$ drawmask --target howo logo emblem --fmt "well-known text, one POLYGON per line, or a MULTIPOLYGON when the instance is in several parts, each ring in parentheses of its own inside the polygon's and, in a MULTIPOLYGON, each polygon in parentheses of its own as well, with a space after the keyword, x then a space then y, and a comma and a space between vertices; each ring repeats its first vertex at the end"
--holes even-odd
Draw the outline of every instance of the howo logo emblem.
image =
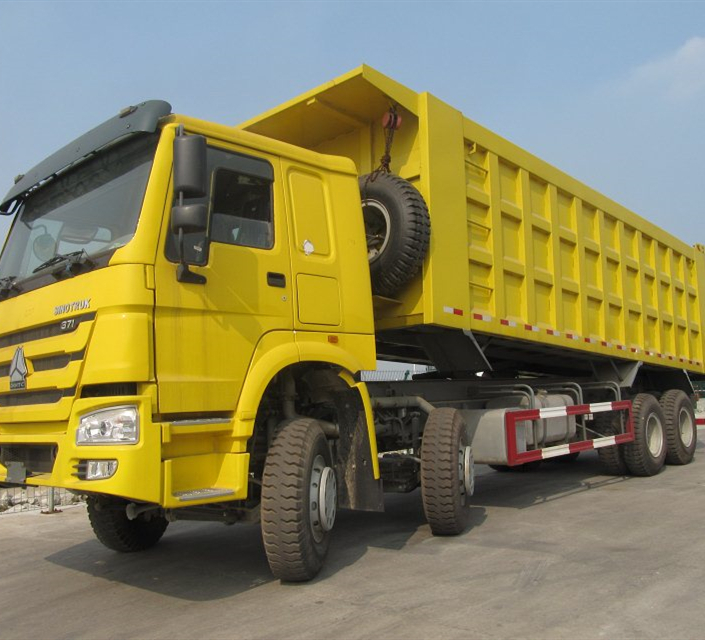
POLYGON ((23 347, 18 347, 13 357, 10 367, 10 389, 15 390, 26 389, 26 379, 28 372, 27 364, 24 355, 23 347))

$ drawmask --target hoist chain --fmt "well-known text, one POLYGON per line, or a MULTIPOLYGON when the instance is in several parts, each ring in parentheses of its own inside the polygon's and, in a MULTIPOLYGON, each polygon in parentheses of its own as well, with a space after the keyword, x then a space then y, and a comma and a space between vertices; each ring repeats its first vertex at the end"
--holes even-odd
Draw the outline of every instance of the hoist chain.
POLYGON ((397 104, 392 104, 389 110, 384 116, 382 122, 385 138, 385 147, 383 156, 380 159, 380 165, 367 176, 364 187, 363 199, 366 199, 366 188, 368 183, 374 182, 381 173, 391 173, 390 162, 391 164, 391 152, 395 131, 400 127, 401 121, 401 117, 397 112, 397 104))

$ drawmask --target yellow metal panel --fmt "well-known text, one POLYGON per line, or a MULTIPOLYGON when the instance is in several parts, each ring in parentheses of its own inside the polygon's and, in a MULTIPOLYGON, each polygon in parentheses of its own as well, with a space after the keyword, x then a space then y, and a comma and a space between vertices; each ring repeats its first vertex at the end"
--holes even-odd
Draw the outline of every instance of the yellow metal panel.
POLYGON ((429 94, 421 94, 419 98, 419 136, 422 146, 422 165, 435 170, 423 172, 419 185, 420 190, 432 212, 430 249, 423 270, 423 310, 425 323, 467 328, 469 324, 467 314, 457 315, 454 310, 466 310, 469 304, 469 289, 466 283, 469 279, 467 249, 458 239, 466 237, 467 229, 464 213, 465 188, 464 181, 464 149, 462 137, 462 115, 429 94))
POLYGON ((292 168, 288 173, 288 178, 293 210, 294 230, 294 245, 299 252, 321 256, 329 256, 331 251, 329 223, 329 213, 323 180, 320 174, 314 173, 292 168))
POLYGON ((298 274, 297 279, 298 301, 298 315, 301 323, 334 326, 341 325, 340 300, 340 293, 337 279, 328 277, 303 274, 298 274))
POLYGON ((323 325, 335 326, 341 333, 372 334, 374 329, 372 324, 371 295, 363 221, 360 215, 360 195, 356 182, 343 175, 284 160, 282 164, 289 226, 292 230, 290 244, 292 279, 298 285, 293 288, 294 306, 298 311, 294 318, 294 329, 299 330, 314 330, 323 325), (332 238, 338 241, 333 245, 332 238))
POLYGON ((153 347, 151 343, 152 314, 128 312, 124 313, 102 314, 97 318, 87 353, 82 381, 84 385, 90 384, 111 383, 118 381, 143 382, 153 379, 151 356, 153 347))
POLYGON ((178 492, 206 489, 219 489, 233 491, 225 499, 243 499, 247 497, 249 454, 208 453, 210 454, 192 455, 170 459, 163 461, 164 495, 161 505, 166 508, 175 508, 223 501, 223 495, 195 500, 181 501, 174 494, 178 492))
POLYGON ((27 479, 27 484, 60 487, 82 492, 94 492, 125 497, 130 499, 160 503, 162 486, 160 445, 161 441, 160 427, 152 422, 152 399, 147 396, 136 397, 132 396, 79 399, 73 405, 70 419, 60 424, 65 431, 55 434, 56 424, 29 423, 17 428, 0 423, 0 434, 3 443, 34 443, 55 444, 57 448, 57 457, 51 474, 41 474, 27 479), (140 442, 134 445, 82 446, 76 445, 76 429, 82 415, 102 408, 137 404, 140 416, 140 442), (118 461, 117 473, 111 479, 91 481, 80 480, 73 474, 79 461, 88 459, 113 459, 118 461))
POLYGON ((432 225, 430 253, 421 275, 394 301, 376 301, 375 314, 377 328, 405 328, 421 323, 452 327, 470 327, 475 331, 628 359, 640 360, 703 372, 703 255, 637 215, 460 114, 431 95, 414 93, 367 67, 363 67, 244 124, 245 128, 279 139, 351 158, 363 174, 375 165, 382 149, 381 117, 393 102, 404 120, 392 147, 392 170, 416 185, 429 204, 432 225), (457 309, 462 315, 442 313, 444 309, 457 309))
POLYGON ((335 364, 350 372, 375 369, 374 335, 349 335, 334 333, 308 332, 296 332, 296 342, 299 349, 301 361, 317 361, 335 364))

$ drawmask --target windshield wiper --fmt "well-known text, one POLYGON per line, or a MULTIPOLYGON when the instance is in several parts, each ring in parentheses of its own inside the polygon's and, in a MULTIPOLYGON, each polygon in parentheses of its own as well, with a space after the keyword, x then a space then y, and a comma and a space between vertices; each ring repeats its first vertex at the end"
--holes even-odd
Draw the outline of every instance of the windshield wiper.
POLYGON ((33 274, 58 264, 58 268, 52 271, 53 275, 58 278, 65 274, 72 276, 77 275, 85 267, 93 267, 94 263, 90 259, 84 249, 77 251, 64 254, 58 254, 41 264, 33 270, 33 274))
POLYGON ((17 277, 11 276, 0 279, 0 301, 8 298, 13 291, 18 294, 22 292, 20 288, 15 282, 17 277))

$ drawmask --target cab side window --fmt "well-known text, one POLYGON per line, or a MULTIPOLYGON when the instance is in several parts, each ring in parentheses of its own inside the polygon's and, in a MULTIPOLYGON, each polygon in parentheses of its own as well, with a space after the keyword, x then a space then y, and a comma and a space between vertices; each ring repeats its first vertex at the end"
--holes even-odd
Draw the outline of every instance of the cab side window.
MULTIPOLYGON (((196 199, 185 199, 184 204, 203 203, 208 206, 209 214, 208 232, 190 233, 184 234, 184 255, 189 264, 205 265, 208 261, 210 243, 215 242, 261 249, 271 249, 274 245, 272 189, 274 174, 272 166, 267 160, 208 146, 208 156, 209 190, 205 197, 196 199)), ((178 263, 177 235, 170 233, 165 247, 167 259, 178 263)))
POLYGON ((272 249, 274 240, 273 235, 271 195, 271 184, 266 179, 247 175, 223 168, 218 168, 215 173, 213 184, 213 192, 210 221, 210 241, 263 249, 272 249))

